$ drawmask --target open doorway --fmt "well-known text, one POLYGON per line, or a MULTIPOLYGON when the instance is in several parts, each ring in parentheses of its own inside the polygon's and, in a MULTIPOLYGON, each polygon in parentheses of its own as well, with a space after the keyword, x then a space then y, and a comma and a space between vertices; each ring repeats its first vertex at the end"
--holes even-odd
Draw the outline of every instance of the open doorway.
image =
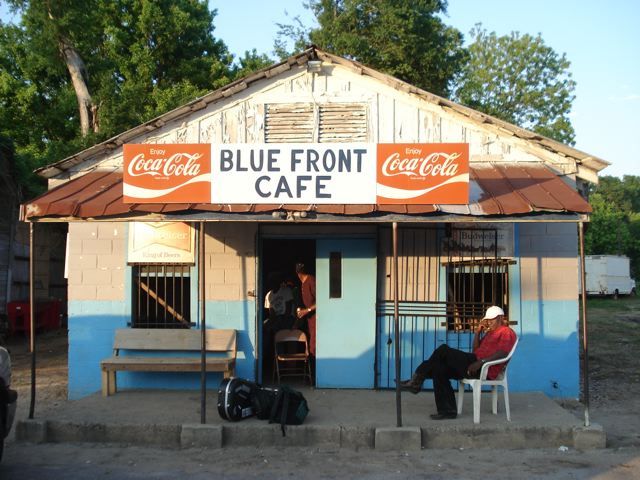
MULTIPOLYGON (((263 328, 260 335, 261 341, 261 361, 262 383, 269 384, 274 381, 274 355, 273 336, 263 323, 268 317, 268 310, 264 308, 266 295, 270 288, 275 274, 279 273, 284 280, 291 283, 294 291, 299 292, 300 283, 295 271, 295 264, 302 261, 308 268, 308 273, 315 275, 316 243, 314 239, 300 239, 281 238, 277 239, 262 239, 262 252, 260 266, 260 290, 261 294, 260 303, 262 315, 260 324, 263 328)), ((294 311, 299 300, 294 294, 294 311)))

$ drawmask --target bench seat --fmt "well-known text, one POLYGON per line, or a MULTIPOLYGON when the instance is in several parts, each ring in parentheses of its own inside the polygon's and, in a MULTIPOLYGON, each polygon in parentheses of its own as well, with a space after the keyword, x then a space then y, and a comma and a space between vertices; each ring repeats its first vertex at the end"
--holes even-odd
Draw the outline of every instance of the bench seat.
MULTIPOLYGON (((180 353, 190 352, 198 354, 201 350, 201 330, 173 329, 120 329, 116 331, 114 342, 114 355, 101 361, 102 379, 102 393, 104 397, 116 393, 116 371, 177 372, 201 372, 201 355, 179 356, 180 353), (136 354, 120 355, 122 350, 134 350, 136 354), (153 355, 146 356, 138 354, 145 351, 154 352, 153 355), (171 355, 160 355, 162 351, 171 353, 171 355)), ((211 329, 206 331, 206 350, 205 371, 210 372, 222 372, 225 378, 233 376, 235 371, 236 351, 236 330, 211 329), (217 356, 209 355, 216 352, 217 356)))

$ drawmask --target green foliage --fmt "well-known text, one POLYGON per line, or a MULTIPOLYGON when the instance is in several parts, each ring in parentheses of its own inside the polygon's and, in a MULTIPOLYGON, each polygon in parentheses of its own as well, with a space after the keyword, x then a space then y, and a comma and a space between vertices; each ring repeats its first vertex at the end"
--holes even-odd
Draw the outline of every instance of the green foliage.
POLYGON ((294 25, 280 25, 279 39, 276 43, 276 53, 283 57, 289 54, 285 48, 284 38, 292 39, 297 50, 310 43, 335 54, 350 58, 431 92, 444 96, 448 95, 454 74, 462 67, 466 57, 462 44, 462 36, 459 31, 444 24, 438 15, 446 12, 446 1, 438 0, 311 0, 307 6, 314 13, 319 27, 310 29, 307 36, 298 18, 294 25))
POLYGON ((569 71, 570 63, 564 54, 559 55, 551 48, 546 46, 541 36, 521 35, 517 32, 499 37, 493 32, 489 33, 478 24, 470 33, 473 40, 469 47, 469 61, 459 73, 455 95, 456 100, 465 105, 567 144, 574 144, 575 133, 568 117, 574 97, 575 84, 569 71))
MULTIPOLYGON (((0 25, 0 134, 13 140, 20 171, 46 165, 153 118, 231 81, 236 73, 232 65, 233 58, 224 43, 213 36, 215 11, 208 11, 207 1, 199 0, 60 0, 53 2, 8 0, 9 5, 22 15, 20 25, 0 25), (62 37, 79 52, 86 68, 85 76, 92 99, 98 110, 99 133, 83 138, 80 134, 77 98, 59 48, 62 37)), ((21 179, 29 184, 38 185, 31 180, 21 179)))
POLYGON ((631 268, 634 278, 640 277, 640 177, 625 175, 622 179, 610 176, 601 177, 599 184, 590 195, 589 200, 593 210, 585 236, 585 249, 587 254, 619 254, 628 256, 631 260, 631 268))
POLYGON ((235 79, 244 77, 255 71, 271 66, 274 62, 272 59, 265 54, 258 54, 255 48, 251 52, 247 51, 245 52, 244 56, 238 59, 239 65, 235 68, 234 75, 235 79))
MULTIPOLYGON (((297 52, 304 50, 310 43, 309 34, 310 28, 303 23, 299 16, 294 16, 291 24, 284 24, 276 23, 279 29, 274 44, 274 52, 279 59, 283 60, 291 56, 297 52), (291 51, 288 47, 289 42, 293 42, 293 48, 291 51)), ((309 5, 305 3, 305 7, 309 9, 309 5)))

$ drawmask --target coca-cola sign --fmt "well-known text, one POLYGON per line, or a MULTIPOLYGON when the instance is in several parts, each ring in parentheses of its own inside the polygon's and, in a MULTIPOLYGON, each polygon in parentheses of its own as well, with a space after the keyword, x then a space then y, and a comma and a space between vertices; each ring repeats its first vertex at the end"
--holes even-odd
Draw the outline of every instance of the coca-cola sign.
POLYGON ((210 174, 211 170, 211 147, 207 144, 125 144, 123 148, 123 200, 127 203, 209 203, 211 198, 210 174))
POLYGON ((378 170, 377 175, 377 204, 468 204, 469 160, 469 151, 468 144, 458 143, 439 143, 437 144, 378 144, 377 149, 378 170))

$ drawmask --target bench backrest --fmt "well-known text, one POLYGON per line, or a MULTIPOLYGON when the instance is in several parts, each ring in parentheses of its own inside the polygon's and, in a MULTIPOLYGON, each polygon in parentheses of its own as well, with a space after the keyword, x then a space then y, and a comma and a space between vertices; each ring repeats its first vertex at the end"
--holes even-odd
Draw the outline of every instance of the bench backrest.
MULTIPOLYGON (((129 329, 116 329, 113 348, 117 350, 121 349, 136 350, 192 351, 201 351, 201 329, 153 329, 131 328, 129 329)), ((228 352, 235 356, 236 352, 236 329, 206 329, 206 351, 211 352, 228 352)))

